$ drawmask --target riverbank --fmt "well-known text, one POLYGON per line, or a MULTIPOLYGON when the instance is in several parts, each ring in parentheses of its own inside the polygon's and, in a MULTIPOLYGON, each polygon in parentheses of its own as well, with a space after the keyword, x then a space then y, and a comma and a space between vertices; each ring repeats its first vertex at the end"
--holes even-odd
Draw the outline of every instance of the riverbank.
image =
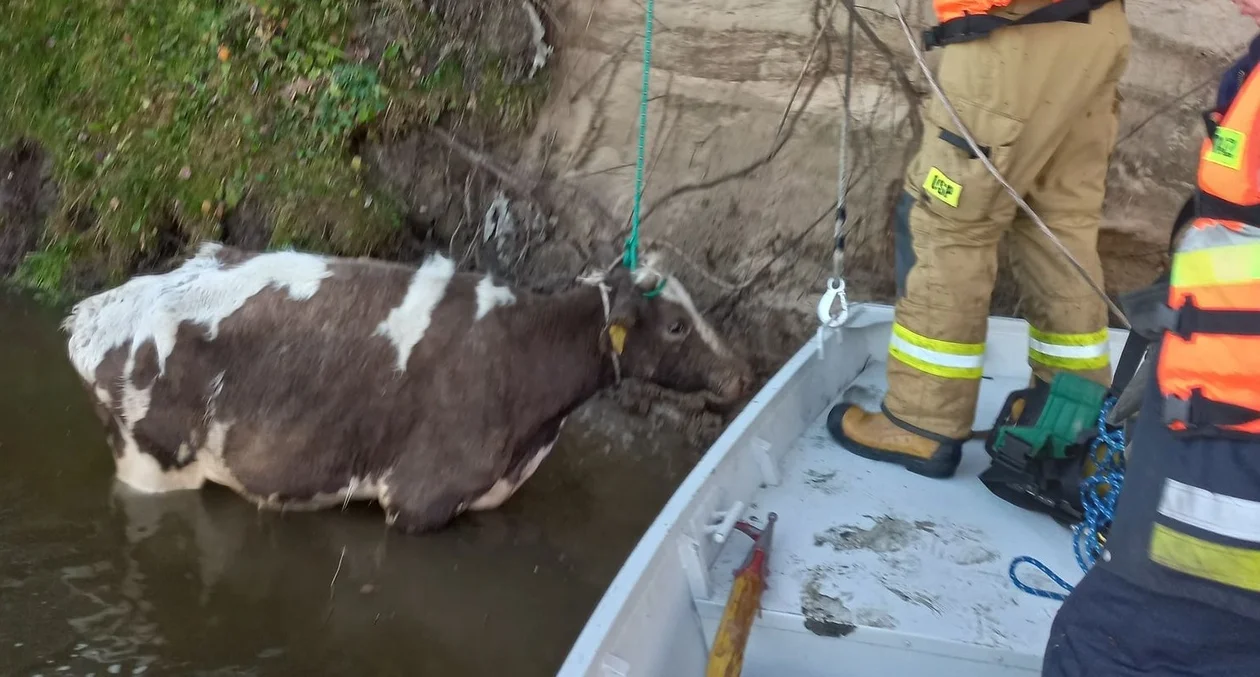
POLYGON ((462 220, 471 189, 456 198, 451 181, 465 181, 445 160, 452 152, 436 144, 410 145, 409 131, 439 126, 483 146, 510 141, 529 130, 547 91, 547 5, 496 0, 259 2, 243 0, 157 0, 145 3, 17 1, 9 4, 0 23, 0 52, 8 72, 0 87, 0 275, 46 295, 71 296, 118 284, 130 275, 163 268, 202 239, 215 239, 250 248, 294 247, 351 256, 405 259, 432 243, 435 233, 453 231, 451 202, 462 220))
MULTIPOLYGON (((464 268, 496 270, 515 282, 546 290, 568 283, 587 266, 616 259, 629 225, 636 157, 643 7, 595 0, 325 1, 313 3, 181 0, 146 3, 72 3, 58 13, 32 0, 10 3, 8 59, 20 77, 0 83, 0 101, 18 101, 0 116, 0 273, 49 294, 84 293, 177 261, 198 240, 209 237, 252 248, 284 246, 412 262, 433 248, 449 252, 464 268), (69 21, 75 11, 98 22, 69 21)), ((750 356, 765 379, 813 332, 813 306, 829 273, 845 60, 845 12, 822 0, 774 2, 700 0, 692 3, 657 3, 649 103, 643 231, 645 245, 659 249, 719 328, 750 356)), ((1126 5, 1133 29, 1132 63, 1121 85, 1120 138, 1108 177, 1108 194, 1100 243, 1108 292, 1114 296, 1144 285, 1165 268, 1167 229, 1192 185, 1202 119, 1220 73, 1255 31, 1226 0, 1186 5, 1169 0, 1131 0, 1126 5)), ((865 4, 855 46, 848 274, 852 299, 889 302, 894 292, 889 215, 915 137, 914 116, 928 92, 894 17, 891 0, 865 4)), ((722 422, 698 419, 685 407, 627 386, 614 395, 637 411, 688 426, 701 444, 712 439, 722 422)), ((991 312, 1017 316, 1021 299, 1003 255, 991 312)), ((930 1, 904 3, 915 28, 931 23, 930 1)))

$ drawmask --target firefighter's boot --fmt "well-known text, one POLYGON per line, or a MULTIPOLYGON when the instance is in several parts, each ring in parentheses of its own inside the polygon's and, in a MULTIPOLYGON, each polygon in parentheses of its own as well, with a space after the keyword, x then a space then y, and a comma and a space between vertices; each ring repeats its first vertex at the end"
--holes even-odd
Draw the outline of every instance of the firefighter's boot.
POLYGON ((835 406, 828 415, 827 428, 833 438, 847 450, 868 459, 898 464, 917 474, 933 478, 947 478, 953 476, 961 460, 962 440, 952 440, 914 427, 892 418, 884 411, 869 413, 855 405, 842 403, 835 406))

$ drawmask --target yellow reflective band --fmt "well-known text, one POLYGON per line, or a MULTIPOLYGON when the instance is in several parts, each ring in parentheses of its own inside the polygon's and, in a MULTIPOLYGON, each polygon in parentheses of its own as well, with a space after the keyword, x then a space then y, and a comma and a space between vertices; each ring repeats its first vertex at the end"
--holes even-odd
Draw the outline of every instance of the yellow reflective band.
POLYGON ((931 167, 923 186, 926 191, 952 207, 958 208, 962 186, 950 179, 936 167, 931 167))
POLYGON ((1205 579, 1255 592, 1260 592, 1260 551, 1214 543, 1176 531, 1161 524, 1154 524, 1149 552, 1150 560, 1170 569, 1205 579))
POLYGON ((1215 132, 1211 149, 1204 159, 1210 162, 1236 170, 1241 168, 1244 147, 1246 142, 1246 134, 1240 131, 1224 127, 1219 125, 1215 132))
POLYGON ((983 374, 983 362, 984 344, 965 344, 929 338, 918 334, 898 324, 894 324, 889 349, 890 356, 913 368, 928 374, 945 378, 968 379, 980 379, 983 374))
POLYGON ((1108 367, 1110 363, 1109 354, 1100 357, 1080 358, 1061 357, 1044 353, 1034 349, 1030 348, 1029 353, 1029 359, 1048 368, 1069 371, 1089 371, 1108 367))
POLYGON ((1260 243, 1203 249, 1175 254, 1171 263, 1170 284, 1175 287, 1196 287, 1245 283, 1260 280, 1260 243))
POLYGON ((1030 338, 1043 343, 1066 347, 1075 346, 1104 346, 1104 351, 1110 334, 1105 328, 1094 332, 1078 334, 1051 333, 1042 331, 1034 327, 1030 327, 1030 338))
POLYGON ((1110 356, 1108 341, 1108 331, 1104 329, 1094 332, 1079 334, 1063 334, 1046 332, 1030 327, 1029 344, 1029 355, 1031 360, 1051 368, 1075 371, 1082 371, 1100 369, 1109 366, 1110 356))

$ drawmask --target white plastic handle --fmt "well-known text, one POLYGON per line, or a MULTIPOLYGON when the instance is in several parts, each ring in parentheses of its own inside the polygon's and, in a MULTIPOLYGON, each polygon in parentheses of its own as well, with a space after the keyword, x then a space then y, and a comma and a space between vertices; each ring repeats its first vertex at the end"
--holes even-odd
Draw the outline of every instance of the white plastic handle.
POLYGON ((727 511, 715 511, 713 516, 720 521, 715 524, 711 524, 705 529, 716 543, 724 543, 727 538, 744 511, 744 503, 741 501, 736 501, 727 511))

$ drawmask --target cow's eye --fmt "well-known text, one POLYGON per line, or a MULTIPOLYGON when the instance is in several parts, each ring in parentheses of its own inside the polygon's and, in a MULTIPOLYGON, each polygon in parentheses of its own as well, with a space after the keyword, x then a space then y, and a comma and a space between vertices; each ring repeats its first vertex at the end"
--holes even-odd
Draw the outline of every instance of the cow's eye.
POLYGON ((667 329, 668 333, 673 336, 680 336, 685 333, 686 328, 682 321, 675 321, 669 325, 667 329))

